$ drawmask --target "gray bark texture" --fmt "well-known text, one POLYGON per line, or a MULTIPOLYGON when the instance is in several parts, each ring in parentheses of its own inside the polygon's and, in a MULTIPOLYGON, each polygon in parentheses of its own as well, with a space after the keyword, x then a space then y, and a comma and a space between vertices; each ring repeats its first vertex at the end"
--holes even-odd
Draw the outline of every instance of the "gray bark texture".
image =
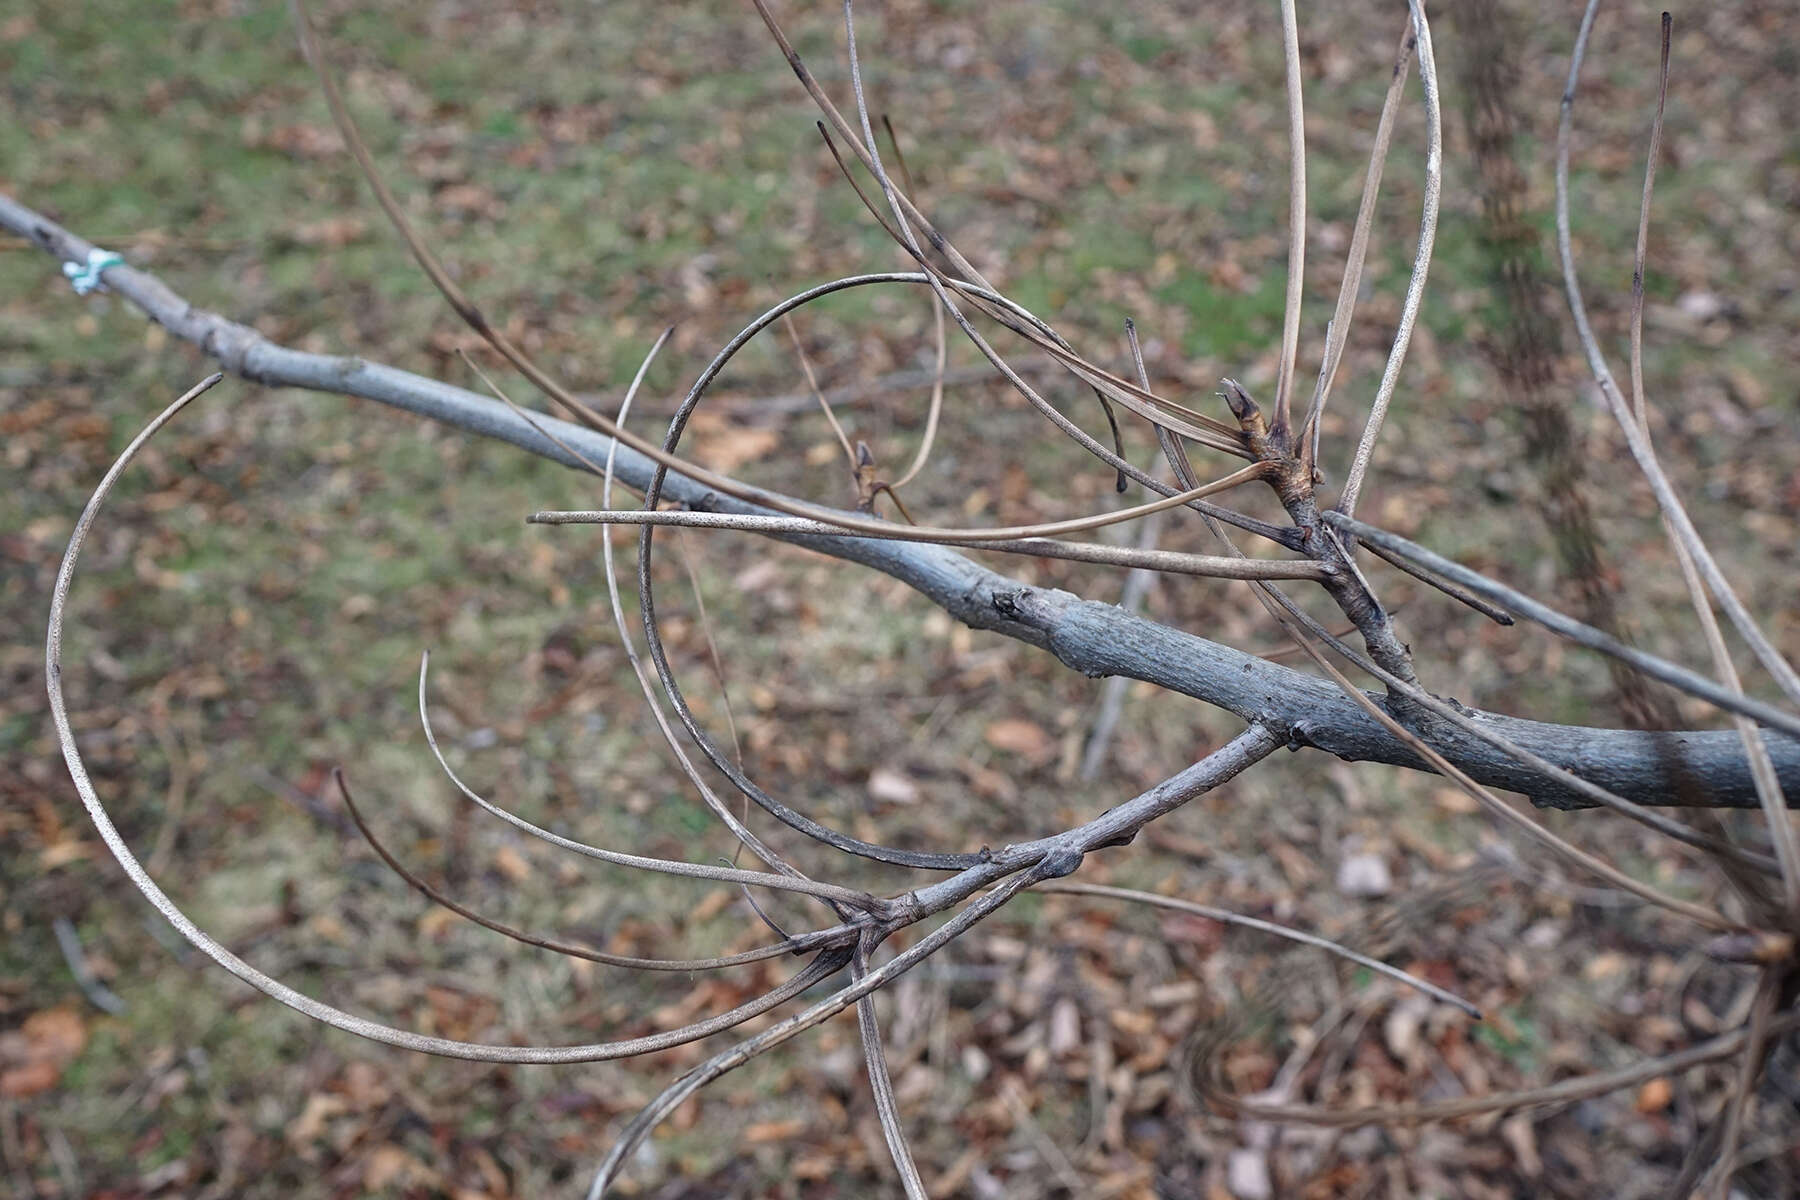
MULTIPOLYGON (((790 534, 784 541, 882 572, 905 583, 960 621, 1046 649, 1069 667, 1094 677, 1117 675, 1148 681, 1260 723, 1285 738, 1290 748, 1313 747, 1347 759, 1427 769, 1413 751, 1330 682, 1065 591, 1030 587, 943 546, 866 538, 790 534)), ((150 274, 120 264, 104 271, 104 285, 175 335, 199 347, 231 373, 262 385, 294 387, 369 399, 583 470, 581 462, 503 404, 464 389, 354 357, 313 354, 280 346, 247 327, 190 304, 150 274)), ((1754 808, 1758 802, 1738 733, 1731 731, 1653 732, 1557 725, 1471 710, 1471 717, 1550 762, 1642 805, 1754 808)), ((1462 731, 1436 724, 1420 731, 1444 757, 1482 783, 1521 793, 1542 807, 1586 808, 1593 802, 1462 731)), ((85 262, 92 245, 46 217, 0 194, 0 227, 28 239, 62 262, 85 262)), ((670 474, 664 497, 703 511, 779 515, 670 474)), ((612 440, 581 426, 543 415, 538 423, 591 461, 604 461, 612 440)), ((1786 795, 1800 798, 1800 740, 1770 731, 1766 739, 1786 795)), ((621 480, 641 490, 655 471, 652 461, 621 444, 615 470, 621 480)))

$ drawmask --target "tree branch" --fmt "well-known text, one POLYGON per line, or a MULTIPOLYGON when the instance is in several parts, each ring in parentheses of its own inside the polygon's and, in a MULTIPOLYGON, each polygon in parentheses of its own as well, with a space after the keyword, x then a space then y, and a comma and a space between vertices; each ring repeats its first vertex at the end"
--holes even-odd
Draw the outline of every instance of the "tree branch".
MULTIPOLYGON (((1124 675, 1188 695, 1275 730, 1294 748, 1310 745, 1351 761, 1376 761, 1425 770, 1417 755, 1327 681, 1063 591, 1029 587, 943 546, 797 533, 779 539, 876 570, 900 580, 959 620, 1049 650, 1068 666, 1091 676, 1124 675)), ((104 270, 104 284, 177 336, 196 345, 232 373, 261 384, 336 393, 377 401, 584 471, 579 455, 597 460, 608 454, 612 440, 583 427, 545 416, 535 421, 565 448, 504 405, 458 387, 351 356, 309 354, 274 343, 252 329, 192 305, 152 275, 120 264, 104 270)), ((1645 732, 1547 724, 1472 710, 1470 715, 1538 755, 1642 805, 1693 803, 1685 784, 1702 780, 1706 803, 1715 807, 1751 807, 1757 803, 1754 784, 1735 731, 1645 732)), ((1465 733, 1434 726, 1429 739, 1446 759, 1482 783, 1524 793, 1542 807, 1590 807, 1592 802, 1465 733)), ((61 261, 85 262, 93 245, 47 218, 0 193, 0 227, 24 237, 61 261)), ((735 500, 671 472, 665 496, 699 511, 774 516, 774 511, 735 500)), ((1800 739, 1770 733, 1767 739, 1783 788, 1800 796, 1800 739)), ((637 488, 647 484, 656 469, 653 461, 621 444, 615 457, 617 477, 637 488)))

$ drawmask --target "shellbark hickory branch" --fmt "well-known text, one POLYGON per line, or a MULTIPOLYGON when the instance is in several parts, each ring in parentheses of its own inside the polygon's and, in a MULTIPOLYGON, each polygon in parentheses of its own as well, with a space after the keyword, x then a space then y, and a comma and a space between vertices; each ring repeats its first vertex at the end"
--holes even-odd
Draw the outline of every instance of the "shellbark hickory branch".
MULTIPOLYGON (((1091 676, 1122 675, 1180 692, 1278 732, 1290 746, 1318 748, 1350 761, 1375 761, 1425 770, 1417 755, 1328 681, 1067 592, 1029 587, 944 546, 804 533, 770 536, 898 578, 962 622, 1046 649, 1070 667, 1091 676)), ((199 347, 230 372, 254 382, 360 397, 507 443, 577 470, 606 457, 612 440, 587 428, 544 415, 534 419, 551 438, 500 402, 442 382, 355 357, 306 353, 277 344, 252 329, 192 305, 151 274, 119 263, 104 268, 103 285, 173 333, 199 347)), ((1649 732, 1548 724, 1474 710, 1472 717, 1547 760, 1640 804, 1751 807, 1758 803, 1753 781, 1735 731, 1649 732)), ((1590 808, 1593 803, 1462 731, 1434 725, 1428 739, 1446 759, 1482 783, 1525 794, 1542 807, 1590 808)), ((0 193, 0 227, 25 238, 61 262, 86 263, 96 247, 43 215, 0 193)), ((666 499, 710 511, 776 517, 774 510, 727 497, 673 473, 664 488, 666 499)), ((1770 732, 1766 740, 1787 795, 1800 797, 1800 739, 1770 732)), ((615 458, 618 479, 640 489, 656 470, 653 461, 621 444, 615 458)))

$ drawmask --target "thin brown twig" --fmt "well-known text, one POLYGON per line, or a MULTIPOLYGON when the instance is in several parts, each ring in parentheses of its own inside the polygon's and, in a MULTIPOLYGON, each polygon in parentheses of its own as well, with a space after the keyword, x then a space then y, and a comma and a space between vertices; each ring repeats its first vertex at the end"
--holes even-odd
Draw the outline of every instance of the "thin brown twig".
POLYGON ((412 888, 446 910, 515 941, 571 957, 629 969, 671 972, 703 971, 767 960, 799 951, 852 944, 858 935, 853 925, 839 925, 738 954, 696 959, 662 959, 612 954, 583 945, 533 934, 487 917, 438 889, 401 863, 374 832, 353 797, 342 768, 333 767, 332 776, 354 825, 384 864, 412 888))
POLYGON ((734 755, 741 764, 743 757, 739 734, 725 669, 713 631, 699 575, 690 553, 689 536, 685 531, 678 531, 675 536, 677 557, 688 580, 696 608, 698 622, 707 650, 709 661, 719 693, 734 755))
POLYGON ((1475 594, 1378 544, 1369 543, 1367 549, 1396 568, 1474 610, 1495 623, 1508 628, 1515 624, 1514 618, 1505 610, 1484 600, 1475 594))
MULTIPOLYGON (((1439 1102, 1344 1109, 1303 1105, 1260 1105, 1233 1097, 1215 1088, 1206 1088, 1206 1098, 1234 1113, 1263 1119, 1341 1128, 1375 1125, 1416 1125, 1492 1113, 1573 1103, 1625 1089, 1662 1076, 1669 1076, 1730 1057, 1744 1048, 1750 1034, 1742 1028, 1683 1050, 1610 1071, 1587 1074, 1542 1087, 1439 1102)), ((1769 1021, 1768 1032, 1772 1036, 1800 1029, 1800 1012, 1791 1012, 1769 1021)))
POLYGON ((1219 923, 1247 928, 1317 948, 1383 975, 1438 1001, 1452 1006, 1477 1019, 1483 1017, 1479 1007, 1453 993, 1416 976, 1316 934, 1177 897, 1165 896, 1140 890, 1066 881, 1052 881, 1037 885, 1036 891, 1117 899, 1194 914, 1219 923))
MULTIPOLYGON (((1242 559, 1094 543, 1031 537, 955 542, 965 548, 1071 560, 1209 578, 1234 579, 1300 579, 1317 581, 1332 577, 1336 569, 1330 564, 1300 559, 1242 559)), ((771 534, 870 537, 860 532, 846 535, 831 526, 798 518, 682 510, 604 509, 539 511, 528 515, 526 523, 545 525, 624 525, 735 530, 771 534)), ((880 540, 938 544, 938 538, 927 528, 893 524, 880 540)))
MULTIPOLYGON (((747 796, 744 814, 735 816, 703 777, 674 732, 651 683, 626 620, 610 533, 604 531, 602 539, 602 564, 613 622, 640 692, 672 756, 709 809, 717 815, 737 840, 730 863, 735 866, 743 849, 748 848, 774 870, 797 877, 804 875, 748 829, 747 796)), ((673 330, 666 328, 645 358, 621 402, 615 421, 621 428, 627 424, 633 402, 651 361, 673 330)), ((741 769, 742 755, 723 671, 714 652, 715 668, 725 707, 735 758, 741 769)), ((601 502, 610 506, 619 442, 610 442, 602 475, 601 502)), ((752 910, 772 928, 776 928, 747 887, 743 891, 752 910)), ((697 579, 690 573, 697 600, 703 605, 697 579)))
MULTIPOLYGON (((551 400, 595 431, 623 442, 661 467, 673 470, 736 499, 835 524, 846 530, 873 527, 877 522, 798 501, 743 484, 687 461, 618 426, 577 398, 502 333, 466 295, 417 231, 379 172, 317 43, 304 0, 290 0, 303 49, 321 84, 333 119, 382 209, 427 276, 459 317, 551 400)), ((1210 436, 1185 419, 1211 420, 1156 398, 1149 401, 1186 414, 1162 416, 1200 441, 1210 436)), ((1052 419, 1067 427, 1065 431, 1116 466, 1118 460, 1042 401, 1052 419)), ((996 361, 1013 385, 1036 395, 1011 369, 996 361)), ((928 267, 926 272, 935 290, 946 287, 928 267)), ((1129 407, 1142 407, 1147 401, 1135 397, 1120 400, 1129 407)), ((825 294, 817 288, 804 295, 825 294)))
POLYGON ((1306 464, 1310 469, 1317 461, 1321 419, 1347 343, 1357 304, 1372 222, 1399 104, 1410 69, 1416 38, 1409 18, 1403 31, 1377 125, 1358 210, 1346 256, 1346 263, 1335 311, 1327 329, 1326 345, 1315 393, 1301 432, 1306 464))
POLYGON ((601 862, 663 874, 764 887, 803 894, 865 911, 878 903, 870 894, 789 874, 714 867, 706 864, 654 858, 601 848, 543 829, 480 795, 462 781, 446 761, 431 723, 427 698, 429 655, 426 651, 421 660, 419 691, 420 720, 431 752, 448 779, 467 798, 487 813, 545 842, 601 862))
POLYGON ((948 353, 948 345, 944 309, 934 302, 931 306, 934 328, 935 364, 925 429, 918 449, 911 463, 903 474, 890 485, 890 489, 897 489, 911 482, 923 469, 931 454, 939 425, 944 399, 948 353))
MULTIPOLYGON (((624 618, 623 603, 616 581, 610 537, 602 541, 603 563, 612 613, 629 664, 654 721, 678 766, 708 806, 732 832, 738 844, 730 863, 735 866, 739 849, 748 848, 774 870, 797 877, 801 874, 752 833, 744 822, 732 814, 702 776, 675 735, 655 695, 624 618)), ((602 503, 610 503, 618 441, 608 442, 607 466, 603 468, 551 432, 537 417, 514 402, 465 352, 464 361, 509 408, 547 440, 564 451, 589 472, 602 478, 602 503)), ((674 330, 666 327, 647 352, 621 402, 617 422, 622 426, 652 362, 674 330)), ((735 740, 735 720, 731 717, 728 694, 726 700, 728 720, 735 740)))
POLYGON ((851 471, 854 476, 857 465, 857 456, 831 405, 819 387, 810 359, 791 317, 783 315, 782 322, 792 341, 794 349, 810 390, 824 414, 845 453, 851 471))
MULTIPOLYGON (((1113 676, 1106 681, 1100 704, 1084 749, 1078 777, 1090 781, 1097 778, 1105 762, 1110 741, 1122 711, 1126 693, 1132 681, 1123 676, 1113 676)), ((1122 610, 1136 613, 1143 605, 1155 578, 1148 569, 1134 568, 1127 577, 1119 603, 1122 610)), ((1125 323, 1125 333, 1138 384, 1146 391, 1150 391, 1150 381, 1134 321, 1128 318, 1125 323)), ((1153 551, 1162 525, 1160 517, 1152 516, 1144 521, 1140 528, 1137 550, 1153 551)), ((1155 426, 1159 437, 1169 436, 1163 427, 1155 426)), ((1097 1118, 1089 1137, 1096 1136, 1099 1126, 1097 1118)))
POLYGON ((666 1049, 728 1029, 780 1005, 842 968, 849 956, 847 949, 824 949, 785 983, 723 1014, 663 1034, 612 1042, 565 1046, 490 1044, 423 1035, 352 1014, 303 994, 254 967, 199 928, 152 879, 126 843, 94 789, 75 737, 62 684, 62 646, 68 596, 82 549, 113 487, 148 442, 192 401, 224 377, 215 373, 179 398, 154 419, 126 446, 94 491, 73 530, 53 587, 46 639, 46 689, 57 739, 72 781, 95 828, 132 883, 187 942, 236 977, 274 999, 323 1024, 398 1048, 475 1061, 543 1064, 603 1061, 666 1049))
POLYGON ((1697 530, 1659 462, 1654 446, 1633 416, 1600 347, 1589 320, 1574 259, 1570 207, 1569 167, 1573 125, 1573 109, 1581 67, 1600 0, 1590 0, 1578 31, 1561 106, 1556 149, 1556 209, 1557 243, 1567 301, 1591 372, 1661 510, 1682 541, 1708 587, 1741 636, 1790 702, 1800 705, 1800 675, 1775 648, 1739 598, 1697 530))
MULTIPOLYGON (((805 517, 774 518, 693 512, 669 521, 663 513, 623 516, 628 510, 572 510, 536 514, 546 519, 533 523, 602 523, 599 518, 627 520, 642 524, 665 523, 765 529, 773 531, 817 533, 830 536, 861 537, 960 545, 1054 537, 1085 532, 1132 521, 1184 505, 1195 499, 1218 494, 1264 477, 1271 469, 1268 463, 1252 463, 1218 480, 1135 506, 1067 520, 981 529, 962 529, 934 526, 875 523, 869 530, 805 517)), ((1314 563, 1322 577, 1335 573, 1329 565, 1314 563)))
POLYGON ((1289 194, 1287 271, 1283 326, 1272 427, 1277 436, 1285 435, 1291 427, 1291 397, 1296 368, 1303 292, 1306 239, 1306 159, 1304 110, 1295 0, 1280 0, 1288 133, 1289 194))
MULTIPOLYGON (((919 1172, 901 1121, 897 1098, 894 1092, 875 1006, 874 995, 862 996, 856 1003, 860 1040, 867 1074, 884 1138, 907 1200, 927 1200, 928 1194, 919 1172)), ((857 943, 851 963, 852 979, 861 981, 869 972, 868 938, 857 943)))
POLYGON ((1779 995, 1780 981, 1785 972, 1779 968, 1765 968, 1759 981, 1749 1020, 1745 1027, 1747 1034, 1738 1079, 1729 1096, 1723 1118, 1723 1130, 1711 1187, 1702 1186, 1702 1190, 1716 1200, 1728 1200, 1746 1106, 1763 1071, 1772 1020, 1779 995))
MULTIPOLYGON (((885 487, 898 507, 901 503, 894 491, 915 479, 928 461, 935 440, 943 403, 948 352, 944 307, 934 301, 930 306, 933 318, 935 355, 935 365, 932 375, 932 386, 924 433, 912 462, 901 476, 885 487)), ((901 148, 896 132, 887 115, 883 114, 882 119, 908 194, 919 195, 918 186, 901 148)))
POLYGON ((1420 233, 1411 276, 1386 365, 1337 507, 1345 513, 1353 515, 1407 351, 1420 308, 1433 252, 1440 202, 1442 154, 1442 130, 1438 78, 1430 30, 1421 0, 1407 0, 1413 21, 1427 120, 1427 149, 1420 233))
POLYGON ((1647 397, 1644 385, 1642 353, 1643 347, 1644 280, 1652 198, 1660 154, 1670 70, 1672 19, 1670 12, 1663 12, 1661 22, 1661 44, 1657 100, 1652 121, 1634 252, 1630 325, 1630 378, 1632 407, 1641 423, 1647 422, 1647 397))
MULTIPOLYGON (((1629 359, 1632 410, 1645 444, 1654 452, 1642 371, 1644 283, 1651 205, 1662 137, 1669 78, 1672 19, 1668 12, 1662 13, 1658 93, 1651 129, 1634 254, 1629 359)), ((1800 915, 1800 844, 1766 744, 1753 723, 1741 715, 1734 716, 1781 871, 1784 901, 1789 912, 1800 915)), ((1693 558, 1667 513, 1662 513, 1661 522, 1683 578, 1691 606, 1697 617, 1717 676, 1728 690, 1741 695, 1744 689, 1693 558)))
MULTIPOLYGON (((734 758, 741 769, 743 765, 743 751, 727 678, 710 619, 698 571, 694 564, 688 533, 678 530, 674 540, 677 557, 689 582, 715 683, 718 689, 734 758)), ((749 887, 741 887, 742 896, 760 920, 784 939, 788 936, 764 910, 749 887)), ((751 800, 743 796, 737 821, 747 829, 751 800)), ((745 844, 740 838, 728 863, 735 868, 739 863, 745 844)), ((638 681, 648 700, 648 683, 639 668, 638 681)), ((612 576, 612 591, 617 592, 616 576, 612 576)), ((622 631, 623 622, 621 613, 619 624, 622 631)))

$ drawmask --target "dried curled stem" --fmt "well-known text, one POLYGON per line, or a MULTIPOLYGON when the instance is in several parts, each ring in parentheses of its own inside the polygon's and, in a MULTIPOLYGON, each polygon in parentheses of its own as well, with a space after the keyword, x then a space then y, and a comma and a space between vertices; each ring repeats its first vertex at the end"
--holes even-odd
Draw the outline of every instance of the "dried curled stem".
POLYGON ((146 444, 187 405, 222 379, 217 373, 184 394, 148 424, 127 446, 96 488, 72 532, 53 588, 46 641, 46 681, 53 722, 69 774, 96 829, 135 887, 188 942, 236 977, 301 1013, 330 1026, 399 1048, 469 1060, 526 1064, 576 1063, 630 1057, 676 1046, 728 1029, 786 1002, 842 968, 851 955, 848 947, 826 947, 805 968, 771 991, 718 1016, 657 1035, 612 1042, 560 1047, 487 1044, 423 1035, 352 1014, 298 992, 251 965, 195 925, 150 876, 123 839, 93 787, 73 732, 62 684, 62 645, 68 599, 81 551, 114 486, 146 444))

